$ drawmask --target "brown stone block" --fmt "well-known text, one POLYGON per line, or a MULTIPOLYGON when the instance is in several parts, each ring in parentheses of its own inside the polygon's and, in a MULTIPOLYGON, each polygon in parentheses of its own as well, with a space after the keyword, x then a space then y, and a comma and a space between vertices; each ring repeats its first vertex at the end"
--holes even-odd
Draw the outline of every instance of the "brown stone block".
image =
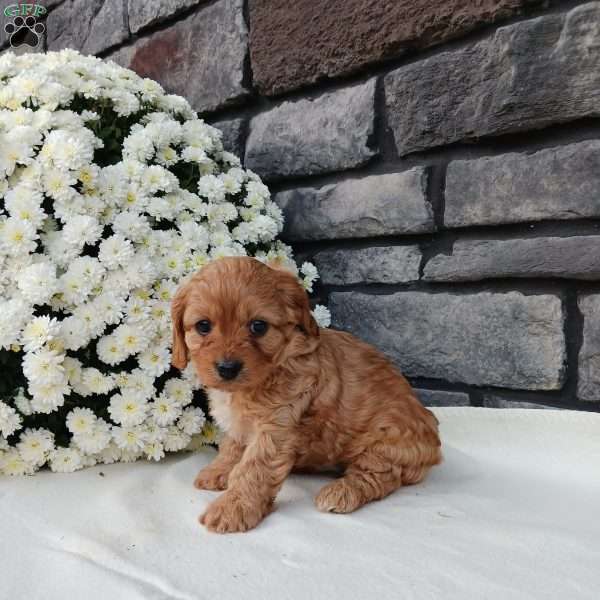
POLYGON ((255 82, 262 93, 272 95, 313 83, 321 79, 334 77, 355 71, 366 65, 401 55, 408 49, 427 47, 459 36, 478 27, 515 14, 523 5, 532 4, 537 0, 397 0, 294 0, 249 0, 251 58, 255 82))

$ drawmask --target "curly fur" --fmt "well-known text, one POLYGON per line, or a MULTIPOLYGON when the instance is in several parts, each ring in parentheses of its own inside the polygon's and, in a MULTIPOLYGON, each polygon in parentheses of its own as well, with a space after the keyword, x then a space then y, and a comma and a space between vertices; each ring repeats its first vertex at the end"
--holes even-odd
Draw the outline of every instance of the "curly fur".
POLYGON ((420 404, 406 379, 379 351, 349 334, 318 327, 311 314, 308 297, 294 275, 247 257, 217 259, 202 269, 178 290, 172 305, 174 329, 173 364, 181 370, 192 360, 209 396, 211 413, 225 432, 217 458, 199 473, 194 484, 200 489, 227 490, 209 506, 199 520, 209 529, 218 532, 244 531, 253 528, 271 511, 274 499, 288 474, 294 469, 304 470, 343 469, 343 475, 322 488, 315 499, 318 510, 348 513, 369 502, 383 498, 402 485, 420 482, 430 467, 442 461, 436 417, 420 404), (233 381, 222 380, 214 364, 224 359, 242 361, 243 369, 233 381), (270 324, 266 334, 258 338, 250 333, 249 322, 258 318, 270 324), (195 323, 209 319, 213 328, 207 336, 196 332, 195 323))

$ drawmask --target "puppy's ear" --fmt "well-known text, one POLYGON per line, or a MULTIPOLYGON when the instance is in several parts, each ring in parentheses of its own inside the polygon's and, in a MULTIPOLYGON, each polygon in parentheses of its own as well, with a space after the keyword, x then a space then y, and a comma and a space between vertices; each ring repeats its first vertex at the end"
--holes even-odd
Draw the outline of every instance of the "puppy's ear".
POLYGON ((276 289, 286 308, 289 322, 294 325, 294 332, 281 357, 281 362, 293 357, 313 352, 319 344, 320 335, 318 326, 311 312, 308 296, 295 275, 287 271, 283 270, 279 273, 276 289))
POLYGON ((185 369, 188 363, 188 356, 187 347, 185 343, 185 332, 183 324, 183 316, 187 301, 189 286, 187 283, 180 287, 172 301, 171 308, 173 333, 172 354, 172 365, 181 370, 185 369))

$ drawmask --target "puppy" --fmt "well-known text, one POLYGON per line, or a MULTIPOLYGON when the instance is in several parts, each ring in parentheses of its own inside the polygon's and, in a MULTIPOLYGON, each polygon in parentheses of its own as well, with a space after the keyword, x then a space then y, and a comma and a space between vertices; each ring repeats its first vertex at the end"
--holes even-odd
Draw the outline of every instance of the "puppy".
POLYGON ((407 381, 380 352, 349 334, 318 327, 311 314, 308 297, 295 275, 287 271, 275 269, 247 256, 218 259, 204 267, 179 289, 171 305, 174 328, 173 365, 182 370, 191 359, 209 396, 210 412, 224 432, 217 458, 199 473, 194 484, 200 489, 227 490, 211 504, 199 519, 209 530, 222 533, 245 531, 254 527, 271 511, 273 501, 288 474, 294 469, 304 470, 344 468, 343 475, 321 489, 315 501, 319 510, 346 514, 373 500, 381 499, 402 485, 420 482, 431 466, 442 461, 436 417, 420 404, 407 381))

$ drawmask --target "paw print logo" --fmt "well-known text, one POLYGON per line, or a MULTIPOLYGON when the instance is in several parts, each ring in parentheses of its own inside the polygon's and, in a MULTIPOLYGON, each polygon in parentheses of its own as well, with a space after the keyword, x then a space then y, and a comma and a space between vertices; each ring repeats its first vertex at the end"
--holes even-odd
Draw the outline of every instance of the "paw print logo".
POLYGON ((5 24, 4 29, 9 36, 10 47, 17 48, 24 45, 34 48, 38 46, 42 38, 41 37, 45 30, 44 24, 38 23, 35 17, 30 15, 25 18, 19 16, 15 17, 13 21, 5 24))

